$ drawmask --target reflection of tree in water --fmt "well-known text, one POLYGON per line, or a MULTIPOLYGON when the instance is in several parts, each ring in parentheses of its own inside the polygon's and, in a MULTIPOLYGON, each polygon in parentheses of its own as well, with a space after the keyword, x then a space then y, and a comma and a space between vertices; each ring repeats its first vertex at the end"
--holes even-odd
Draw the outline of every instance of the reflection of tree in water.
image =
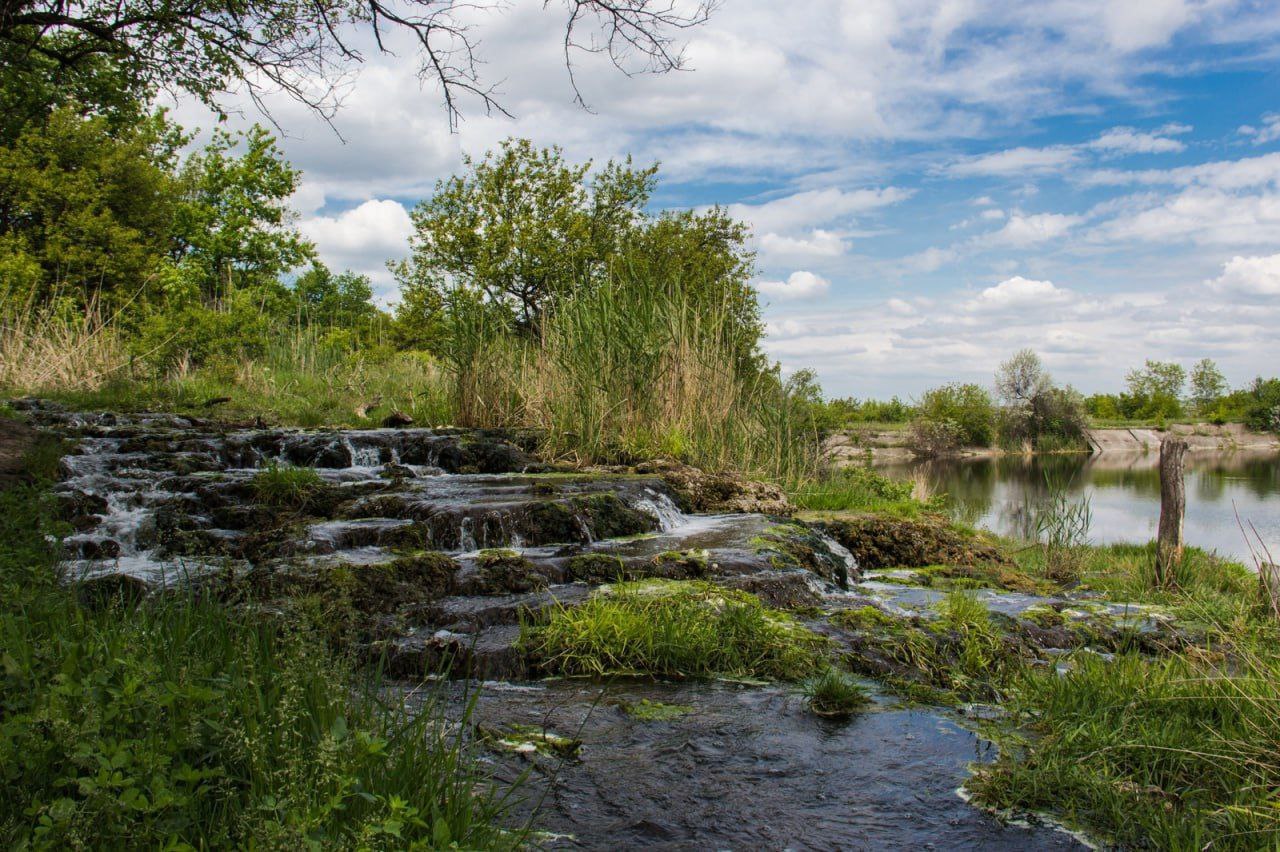
MULTIPOLYGON (((1122 494, 1128 494, 1135 502, 1159 500, 1158 452, 1142 453, 1112 453, 1096 456, 1073 454, 1038 456, 1015 456, 945 459, 877 465, 879 471, 895 478, 918 481, 929 494, 946 494, 949 513, 959 522, 974 526, 981 524, 1005 534, 1027 538, 1035 534, 1036 510, 1050 495, 1049 482, 1066 483, 1067 495, 1078 498, 1088 491, 1112 491, 1122 505, 1126 502, 1122 494)), ((1233 453, 1188 453, 1188 490, 1200 505, 1224 504, 1243 490, 1256 500, 1273 501, 1280 495, 1280 456, 1274 453, 1237 452, 1233 453)))

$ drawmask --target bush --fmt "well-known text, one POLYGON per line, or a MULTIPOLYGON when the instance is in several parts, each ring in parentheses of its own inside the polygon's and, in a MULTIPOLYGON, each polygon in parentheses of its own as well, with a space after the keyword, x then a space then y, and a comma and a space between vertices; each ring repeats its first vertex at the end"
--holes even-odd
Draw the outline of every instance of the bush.
POLYGON ((988 446, 993 442, 996 416, 995 406, 989 394, 980 385, 953 383, 927 391, 923 396, 917 406, 916 422, 924 421, 948 426, 961 446, 988 446))

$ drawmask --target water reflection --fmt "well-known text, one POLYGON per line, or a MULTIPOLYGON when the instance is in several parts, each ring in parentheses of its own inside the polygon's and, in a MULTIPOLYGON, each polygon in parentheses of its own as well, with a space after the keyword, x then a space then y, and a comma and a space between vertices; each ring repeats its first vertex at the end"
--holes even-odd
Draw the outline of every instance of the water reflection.
MULTIPOLYGON (((1073 496, 1089 495, 1093 512, 1091 539, 1095 542, 1144 542, 1154 537, 1159 511, 1158 453, 1110 453, 1094 456, 999 457, 876 463, 877 469, 896 478, 912 480, 929 493, 947 493, 952 511, 958 521, 1024 538, 1032 520, 1027 508, 1045 497, 1052 483, 1061 483, 1073 496)), ((1186 456, 1188 506, 1185 533, 1187 542, 1245 560, 1249 555, 1234 517, 1233 502, 1243 519, 1252 521, 1274 554, 1280 555, 1280 456, 1273 452, 1239 452, 1231 453, 1191 453, 1186 456)))

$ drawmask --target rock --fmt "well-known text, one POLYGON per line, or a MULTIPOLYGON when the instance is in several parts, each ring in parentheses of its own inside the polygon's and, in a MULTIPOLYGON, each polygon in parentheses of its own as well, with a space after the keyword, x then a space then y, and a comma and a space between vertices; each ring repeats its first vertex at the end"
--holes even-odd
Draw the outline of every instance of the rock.
POLYGON ((146 582, 134 576, 117 573, 98 576, 80 581, 76 587, 77 598, 81 605, 89 609, 100 609, 116 604, 131 606, 145 598, 150 591, 146 582))
POLYGON ((977 563, 992 563, 1012 567, 1012 561, 989 545, 955 531, 942 521, 914 520, 874 515, 866 515, 821 522, 816 525, 849 550, 863 569, 870 569, 935 565, 971 565, 977 563))
POLYGON ((769 515, 790 516, 794 511, 784 491, 776 485, 746 479, 735 473, 711 473, 671 460, 658 460, 635 466, 636 473, 657 474, 681 497, 691 511, 713 513, 757 513, 769 515))
POLYGON ((202 403, 202 407, 207 409, 228 403, 232 401, 232 397, 226 396, 220 396, 211 398, 202 403))
POLYGON ((409 426, 414 423, 414 419, 410 416, 397 410, 392 412, 382 420, 382 426, 386 428, 401 428, 409 426))

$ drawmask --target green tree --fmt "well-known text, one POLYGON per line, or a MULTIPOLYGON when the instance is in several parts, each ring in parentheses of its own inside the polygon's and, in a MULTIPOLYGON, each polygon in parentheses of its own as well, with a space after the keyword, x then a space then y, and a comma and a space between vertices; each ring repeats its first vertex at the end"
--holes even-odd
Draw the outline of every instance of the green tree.
POLYGON ((0 148, 0 268, 12 270, 3 285, 10 300, 42 302, 56 296, 70 297, 81 304, 98 297, 116 305, 145 294, 157 285, 170 243, 177 189, 171 170, 182 136, 158 114, 120 132, 106 117, 84 117, 72 108, 58 108, 41 121, 27 123, 10 146, 0 148))
POLYGON ((294 282, 293 291, 302 312, 302 321, 314 325, 358 329, 367 328, 379 315, 372 301, 373 293, 369 277, 348 271, 335 275, 324 264, 317 262, 294 282))
POLYGON ((1209 414, 1229 390, 1226 379, 1213 360, 1205 358, 1195 364, 1190 373, 1190 394, 1196 413, 1202 416, 1209 414))
POLYGON ((1009 444, 1027 443, 1039 449, 1056 448, 1078 444, 1083 438, 1085 427, 1084 401, 1080 394, 1070 387, 1057 387, 1037 354, 1029 349, 1022 349, 1001 365, 996 374, 996 388, 1003 406, 1000 416, 999 431, 1002 439, 1009 444))
POLYGON ((280 276, 312 259, 315 248, 292 227, 296 217, 288 203, 298 184, 300 173, 285 160, 270 133, 256 125, 251 130, 233 135, 219 129, 205 148, 187 159, 179 178, 183 193, 176 214, 172 246, 173 257, 205 302, 215 302, 240 286, 272 286, 280 276))
MULTIPOLYGON (((457 118, 461 96, 472 95, 488 110, 504 111, 480 76, 472 14, 478 4, 416 0, 310 0, 306 2, 195 0, 6 0, 0 7, 0 57, 21 86, 55 65, 67 79, 88 72, 105 58, 118 66, 130 90, 141 99, 154 88, 189 92, 212 107, 229 91, 247 91, 255 100, 268 91, 280 91, 328 117, 336 106, 335 89, 352 65, 364 59, 357 42, 363 35, 384 52, 391 52, 384 39, 394 30, 405 30, 420 49, 420 76, 439 85, 450 120, 457 118)), ((566 0, 567 14, 561 45, 572 77, 571 50, 606 52, 622 70, 660 73, 683 65, 673 34, 707 20, 711 2, 677 6, 665 0, 566 0)), ((480 8, 501 6, 480 1, 480 8)))
POLYGON ((559 148, 537 150, 529 140, 509 140, 478 162, 465 158, 467 173, 438 183, 434 196, 420 203, 411 214, 415 228, 410 261, 400 269, 401 279, 422 285, 435 279, 431 273, 442 272, 453 286, 472 286, 482 290, 493 303, 506 306, 522 328, 531 331, 557 296, 601 278, 608 258, 617 254, 625 238, 640 220, 654 185, 657 165, 637 170, 630 162, 610 163, 589 179, 591 164, 567 165, 559 148))
POLYGON ((1165 362, 1148 359, 1141 369, 1131 370, 1126 377, 1128 401, 1128 416, 1143 418, 1174 418, 1182 416, 1181 396, 1186 382, 1186 370, 1176 362, 1165 362))

